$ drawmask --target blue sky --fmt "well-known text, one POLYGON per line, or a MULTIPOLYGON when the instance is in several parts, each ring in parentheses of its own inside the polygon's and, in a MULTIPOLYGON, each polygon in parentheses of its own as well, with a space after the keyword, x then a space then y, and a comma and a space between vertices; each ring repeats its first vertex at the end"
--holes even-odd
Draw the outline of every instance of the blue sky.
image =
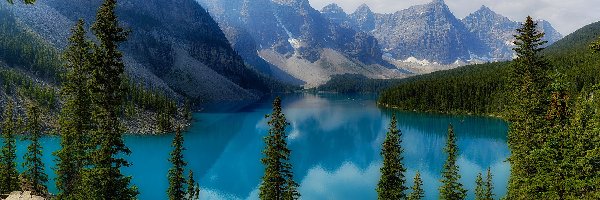
MULTIPOLYGON (((485 5, 500 14, 508 17, 512 20, 521 21, 528 15, 537 18, 544 19, 551 22, 556 29, 564 35, 571 33, 581 27, 600 20, 600 0, 445 0, 452 11, 458 18, 462 18, 479 9, 481 5, 485 5)), ((380 13, 390 13, 407 8, 413 5, 424 4, 433 0, 308 0, 315 9, 319 10, 324 6, 331 3, 335 3, 341 6, 348 13, 352 13, 361 3, 366 3, 374 11, 380 13)))

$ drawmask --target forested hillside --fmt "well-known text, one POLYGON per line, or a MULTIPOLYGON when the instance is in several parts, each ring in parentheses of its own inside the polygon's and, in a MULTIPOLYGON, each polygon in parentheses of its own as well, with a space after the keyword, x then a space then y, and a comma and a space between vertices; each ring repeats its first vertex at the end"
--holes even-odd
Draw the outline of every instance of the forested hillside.
MULTIPOLYGON (((379 100, 380 104, 407 110, 412 110, 442 112, 485 113, 501 114, 505 111, 505 107, 508 102, 505 93, 508 88, 507 79, 510 74, 510 66, 513 62, 500 62, 487 64, 466 66, 451 70, 438 72, 426 75, 419 76, 408 79, 382 93, 379 100)), ((542 51, 542 55, 548 60, 552 69, 548 72, 553 76, 561 76, 567 82, 572 83, 568 89, 573 98, 585 86, 591 86, 600 82, 598 74, 600 70, 600 54, 591 52, 589 46, 600 34, 600 22, 596 22, 580 29, 542 51)))
MULTIPOLYGON (((52 128, 57 126, 56 116, 62 105, 59 99, 60 87, 64 71, 61 51, 22 24, 6 7, 6 2, 0 2, 0 101, 4 106, 7 101, 16 102, 17 108, 21 111, 17 114, 25 115, 25 103, 34 103, 41 107, 44 126, 52 128)), ((161 90, 140 85, 128 80, 126 102, 123 107, 122 118, 130 132, 143 133, 153 133, 172 130, 168 124, 173 123, 183 124, 188 121, 183 100, 178 101, 171 96, 167 96, 161 90)))
POLYGON ((600 50, 597 45, 600 34, 600 22, 589 25, 575 32, 544 51, 543 33, 536 31, 536 24, 529 16, 516 35, 515 49, 517 56, 512 62, 463 67, 443 74, 436 74, 401 84, 384 92, 378 101, 381 105, 403 109, 444 112, 466 112, 482 114, 499 114, 510 123, 508 142, 511 152, 508 160, 511 164, 511 172, 508 189, 507 199, 600 199, 600 178, 598 161, 600 160, 600 133, 598 127, 600 123, 600 102, 596 95, 600 90, 598 74, 600 70, 600 50))

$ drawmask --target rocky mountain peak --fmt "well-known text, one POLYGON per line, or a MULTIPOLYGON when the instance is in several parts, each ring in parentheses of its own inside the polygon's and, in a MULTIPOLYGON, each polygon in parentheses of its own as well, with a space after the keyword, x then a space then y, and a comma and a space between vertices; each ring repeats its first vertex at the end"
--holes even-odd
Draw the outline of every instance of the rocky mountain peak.
POLYGON ((349 17, 354 25, 359 31, 368 32, 369 32, 375 29, 375 13, 372 12, 368 5, 364 4, 362 4, 356 9, 354 13, 352 13, 349 17))
POLYGON ((429 5, 442 6, 448 7, 447 6, 444 0, 434 0, 430 3, 429 4, 429 5))
POLYGON ((340 6, 335 3, 332 3, 322 8, 320 12, 323 13, 327 13, 336 14, 343 13, 345 14, 344 10, 340 6))
POLYGON ((484 5, 483 5, 479 8, 480 9, 475 12, 478 13, 476 12, 486 13, 494 13, 495 15, 495 12, 493 11, 488 7, 484 5))
POLYGON ((373 14, 372 10, 370 8, 367 4, 364 3, 362 4, 356 9, 354 13, 357 14, 361 13, 366 14, 364 13, 369 14, 373 14))
POLYGON ((324 17, 330 20, 335 23, 349 28, 350 24, 348 24, 348 16, 341 7, 334 3, 332 3, 322 8, 321 13, 324 17))

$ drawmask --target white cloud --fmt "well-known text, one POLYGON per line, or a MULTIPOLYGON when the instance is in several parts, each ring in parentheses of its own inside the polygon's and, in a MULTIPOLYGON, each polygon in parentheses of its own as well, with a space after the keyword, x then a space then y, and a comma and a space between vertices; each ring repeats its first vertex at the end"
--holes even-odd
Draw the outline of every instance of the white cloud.
MULTIPOLYGON (((551 22, 558 31, 565 35, 570 33, 586 25, 600 20, 600 12, 597 11, 600 6, 600 1, 594 0, 445 0, 452 11, 458 18, 462 18, 475 11, 482 5, 486 5, 498 13, 516 21, 521 21, 528 15, 537 18, 544 19, 551 22)), ((360 4, 365 3, 370 6, 373 11, 380 13, 392 13, 409 7, 413 5, 424 4, 432 1, 430 0, 309 0, 312 6, 319 10, 324 6, 330 3, 336 3, 342 7, 348 13, 352 13, 360 4)))

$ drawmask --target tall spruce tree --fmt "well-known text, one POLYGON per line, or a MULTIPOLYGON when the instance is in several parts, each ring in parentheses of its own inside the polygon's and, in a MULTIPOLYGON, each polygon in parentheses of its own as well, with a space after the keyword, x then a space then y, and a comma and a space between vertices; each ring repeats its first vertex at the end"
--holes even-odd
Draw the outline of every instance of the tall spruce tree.
POLYGON ((451 124, 448 129, 447 142, 446 146, 444 150, 448 155, 447 159, 444 165, 442 173, 441 185, 439 189, 440 193, 440 199, 449 200, 456 200, 465 199, 467 190, 463 188, 463 185, 459 181, 460 177, 458 165, 456 163, 457 158, 458 154, 458 147, 456 143, 456 137, 451 124))
MULTIPOLYGON (((507 195, 509 199, 538 198, 556 198, 552 188, 558 176, 552 172, 557 168, 556 163, 558 153, 553 145, 557 143, 556 130, 549 128, 553 126, 548 117, 559 113, 563 114, 561 107, 556 107, 556 111, 549 111, 549 90, 550 80, 547 75, 550 67, 546 60, 539 53, 546 42, 542 40, 544 34, 538 30, 537 25, 531 17, 527 17, 521 28, 517 29, 517 35, 515 35, 515 50, 517 57, 511 66, 511 74, 513 107, 509 110, 512 111, 510 118, 511 123, 509 132, 508 141, 511 152, 509 159, 511 163, 511 173, 509 181, 509 190, 507 195)), ((561 124, 553 127, 562 127, 561 124)), ((557 102, 563 101, 557 98, 557 102)))
POLYGON ((493 189, 492 176, 491 172, 491 168, 488 167, 487 172, 485 184, 484 196, 486 200, 493 200, 494 196, 493 189))
POLYGON ((278 96, 273 103, 273 112, 265 117, 269 119, 268 124, 270 127, 268 134, 264 138, 265 144, 265 148, 262 153, 266 156, 260 160, 265 166, 265 173, 262 178, 262 182, 259 189, 260 190, 259 197, 264 200, 287 200, 298 199, 300 195, 297 190, 298 185, 293 179, 292 166, 290 162, 290 157, 291 151, 288 149, 286 141, 287 137, 285 129, 289 125, 282 111, 281 104, 281 100, 278 96))
POLYGON ((185 149, 183 145, 183 136, 180 128, 177 128, 175 136, 172 143, 173 150, 170 154, 171 156, 169 160, 173 166, 169 170, 168 174, 169 186, 167 193, 170 200, 183 200, 186 196, 185 186, 186 182, 184 175, 184 171, 187 164, 184 160, 183 153, 185 149))
POLYGON ((186 196, 188 200, 195 200, 199 199, 199 195, 200 189, 198 182, 197 183, 194 177, 193 172, 192 170, 189 170, 188 175, 187 185, 187 189, 186 196))
POLYGON ((14 121, 17 121, 16 117, 14 113, 14 105, 11 100, 7 100, 6 106, 4 107, 2 127, 1 127, 3 142, 0 159, 0 194, 7 194, 13 191, 20 190, 19 181, 19 175, 17 170, 16 155, 16 143, 15 134, 17 134, 18 128, 14 121))
POLYGON ((122 60, 122 54, 118 49, 118 44, 126 40, 127 32, 120 26, 115 12, 117 0, 105 0, 97 12, 96 20, 91 29, 99 44, 93 45, 91 76, 88 83, 91 87, 92 117, 93 126, 90 140, 92 148, 90 156, 91 166, 83 171, 82 177, 81 192, 77 198, 86 198, 91 196, 95 199, 135 199, 138 193, 137 188, 130 185, 131 177, 121 174, 121 167, 127 167, 131 164, 123 157, 131 153, 125 144, 122 137, 124 128, 119 119, 124 98, 124 64, 122 60))
POLYGON ((420 200, 424 198, 425 196, 425 194, 423 188, 423 183, 421 178, 420 177, 420 173, 417 171, 416 175, 415 175, 412 188, 412 192, 409 194, 407 199, 410 200, 420 200))
POLYGON ((28 139, 30 140, 30 144, 27 149, 27 152, 24 156, 24 162, 23 164, 24 170, 22 175, 26 183, 24 190, 30 191, 36 195, 44 196, 48 193, 46 185, 49 177, 44 173, 45 168, 44 164, 41 160, 43 156, 42 147, 39 140, 42 133, 42 131, 39 107, 34 103, 29 103, 27 106, 27 125, 28 139))
POLYGON ((72 199, 81 177, 81 171, 86 163, 86 149, 89 149, 89 134, 91 127, 91 105, 89 86, 87 81, 90 76, 91 43, 86 40, 83 20, 79 20, 75 26, 71 29, 72 35, 69 39, 69 44, 64 53, 65 69, 64 81, 62 83, 61 96, 64 103, 59 118, 59 131, 61 138, 61 149, 53 153, 57 158, 57 164, 55 170, 57 176, 56 181, 56 185, 59 191, 57 197, 60 199, 72 199))
POLYGON ((482 176, 481 172, 477 174, 476 181, 475 196, 475 200, 484 200, 485 198, 485 187, 482 176))
POLYGON ((403 158, 402 154, 403 150, 401 146, 402 138, 401 140, 402 134, 397 128, 397 122, 396 115, 393 114, 386 137, 382 146, 381 156, 383 157, 383 165, 380 170, 381 176, 377 187, 378 199, 384 200, 401 199, 405 199, 407 187, 405 185, 406 180, 404 174, 406 172, 406 168, 402 165, 403 158))

